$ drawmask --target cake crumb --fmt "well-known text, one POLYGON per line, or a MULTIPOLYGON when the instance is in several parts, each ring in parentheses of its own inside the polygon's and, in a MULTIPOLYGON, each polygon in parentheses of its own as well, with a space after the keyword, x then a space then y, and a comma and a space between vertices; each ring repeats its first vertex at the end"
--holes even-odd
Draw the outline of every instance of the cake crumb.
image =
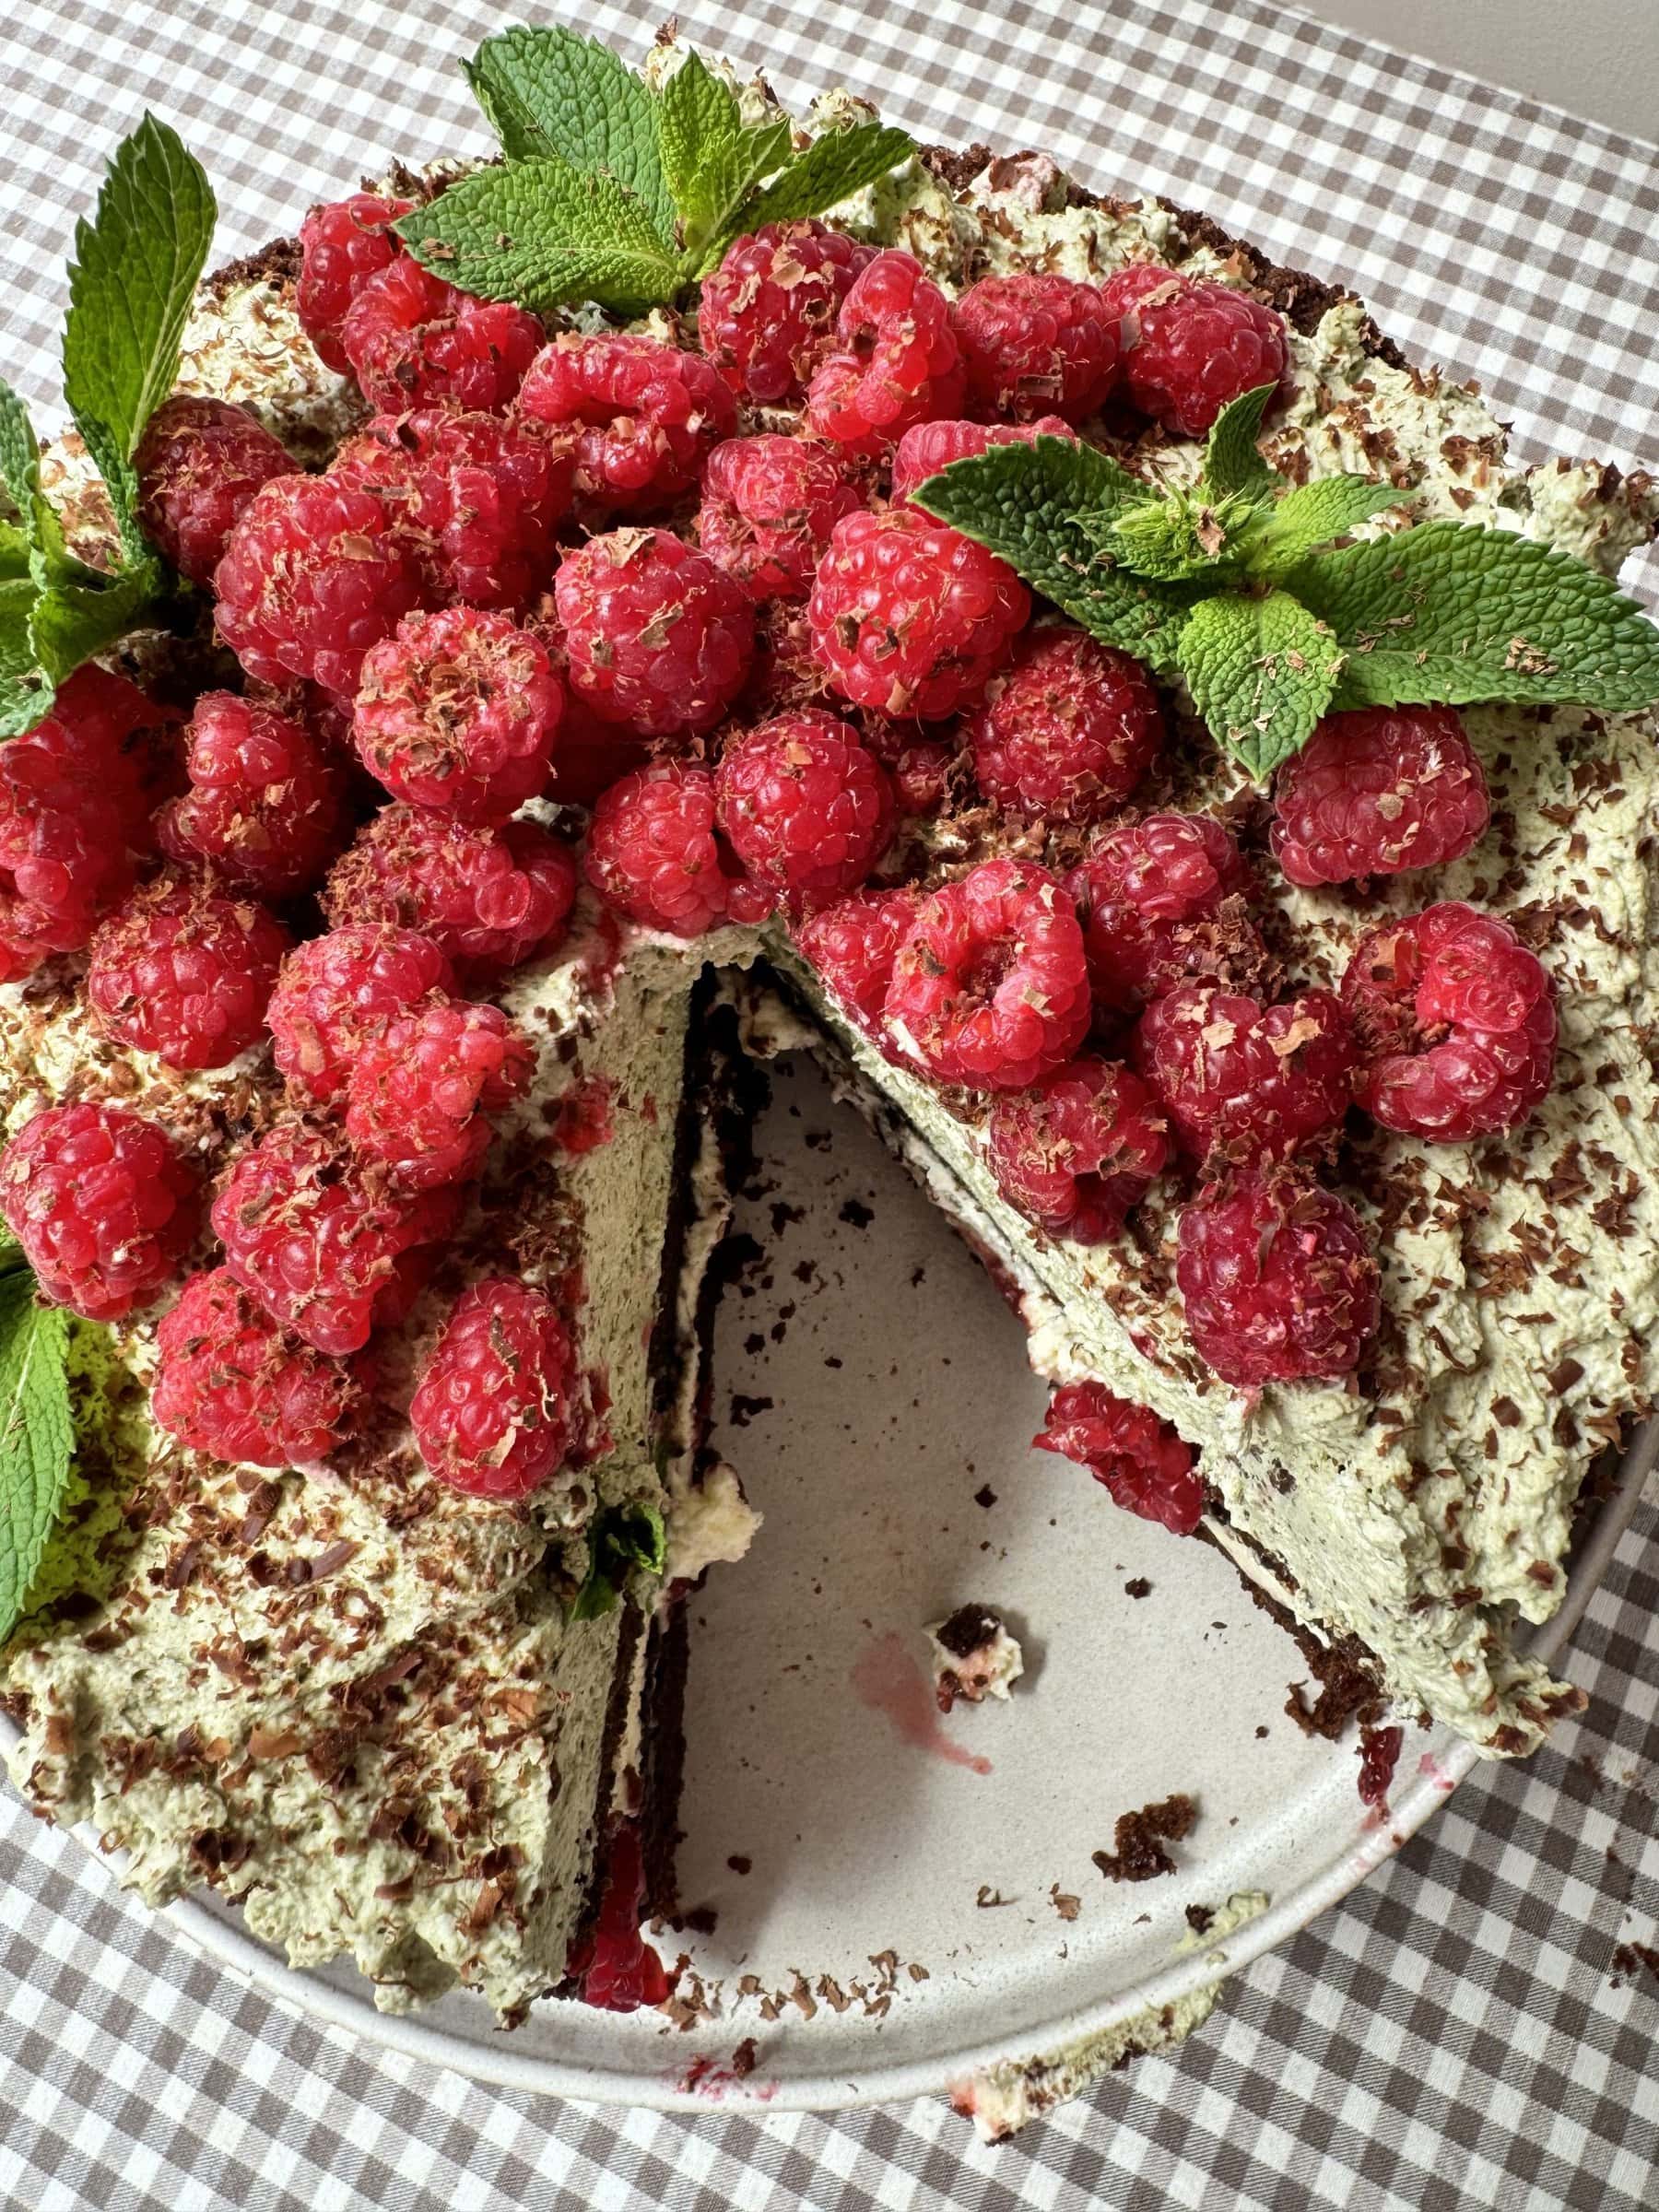
POLYGON ((1077 1894, 1061 1891, 1057 1882, 1051 1886, 1049 1894, 1051 1901, 1064 1922, 1074 1922, 1078 1918, 1080 1911, 1080 1899, 1077 1894))
POLYGON ((1186 1794, 1175 1794, 1161 1801, 1120 1816, 1115 1823, 1113 1853, 1098 1850, 1090 1857, 1104 1877, 1113 1881, 1140 1882, 1176 1871, 1176 1863, 1163 1848, 1163 1841, 1178 1841, 1189 1835, 1198 1818, 1197 1800, 1186 1794))
POLYGON ((1011 1686, 1024 1673, 1023 1657, 1018 1641, 1008 1633, 999 1613, 994 1608, 971 1601, 928 1629, 935 1697, 940 1712, 948 1713, 959 1700, 978 1704, 988 1696, 1006 1700, 1011 1686))
POLYGON ((1124 1594, 1132 1599, 1140 1600, 1150 1594, 1153 1586, 1147 1578, 1138 1575, 1124 1584, 1124 1594))

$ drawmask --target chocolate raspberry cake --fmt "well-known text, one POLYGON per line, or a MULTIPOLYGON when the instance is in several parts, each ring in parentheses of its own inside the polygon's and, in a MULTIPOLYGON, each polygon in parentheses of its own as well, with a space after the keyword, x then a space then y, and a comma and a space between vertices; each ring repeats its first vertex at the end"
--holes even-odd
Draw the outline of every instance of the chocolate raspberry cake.
MULTIPOLYGON (((1183 500, 1203 561, 1234 525, 1199 473, 1218 418, 1258 394, 1239 481, 1368 482, 1358 541, 1482 523, 1611 577, 1659 513, 1652 484, 1592 464, 1518 465, 1477 391, 1404 361, 1349 293, 1272 265, 1206 220, 1155 200, 1094 199, 1039 155, 904 153, 819 214, 751 227, 649 313, 477 296, 412 225, 467 182, 407 173, 306 217, 298 240, 207 280, 135 463, 146 537, 201 594, 198 620, 138 633, 66 677, 48 714, 0 752, 0 1052, 6 1083, 0 1206, 44 1299, 64 1309, 76 1455, 61 1526, 0 1661, 17 1785, 46 1814, 96 1824, 149 1900, 212 1883, 300 1965, 348 1954, 394 2009, 463 1983, 510 2021, 551 1992, 627 2010, 669 1994, 641 1913, 668 1901, 686 1590, 747 1550, 758 1520, 705 1440, 712 1275, 760 1052, 808 1048, 994 1271, 1054 1396, 1042 1437, 1128 1511, 1223 1547, 1371 1721, 1431 1715, 1493 1757, 1527 1753, 1577 1696, 1524 1653, 1524 1630, 1556 1609, 1585 1477, 1653 1398, 1659 1274, 1653 716, 1540 699, 1537 641, 1515 636, 1516 696, 1334 704, 1260 777, 1165 658, 1102 639, 995 537, 940 520, 932 487, 1007 450, 1183 500)), ((41 480, 82 559, 110 565, 116 523, 75 436, 47 449, 41 480)), ((760 85, 736 88, 746 131, 790 135, 760 85)), ((808 119, 825 138, 874 125, 841 94, 808 119)))

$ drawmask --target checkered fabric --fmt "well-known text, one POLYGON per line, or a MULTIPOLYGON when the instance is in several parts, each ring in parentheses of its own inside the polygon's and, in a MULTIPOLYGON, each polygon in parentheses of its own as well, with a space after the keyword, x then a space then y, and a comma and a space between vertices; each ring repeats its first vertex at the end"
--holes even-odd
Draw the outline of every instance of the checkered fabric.
MULTIPOLYGON (((1659 2203, 1659 1976, 1614 1952, 1659 1922, 1659 1501, 1641 1512, 1578 1636, 1573 1673, 1591 1693, 1588 1713, 1529 1765, 1481 1772, 1360 1892, 1233 1982, 1208 2024, 1174 2055, 1145 2059, 1006 2147, 983 2149, 939 2102, 830 2116, 685 2118, 547 2103, 349 2042, 207 1966, 118 1891, 102 1865, 0 1792, 0 2204, 34 2212, 444 2206, 445 2212, 573 2206, 946 2207, 1338 2206, 1371 2211, 1567 2206, 1621 2212, 1659 2203)), ((1659 325, 1659 151, 1251 0, 1099 0, 1082 8, 1029 0, 699 4, 679 12, 694 40, 766 70, 787 98, 848 80, 927 138, 1047 147, 1099 187, 1152 188, 1208 211, 1279 258, 1351 279, 1407 348, 1481 378, 1528 444, 1633 460, 1656 447, 1650 335, 1659 325)), ((453 60, 502 19, 499 0, 290 0, 279 6, 225 0, 13 0, 0 27, 7 157, 0 180, 9 261, 0 360, 49 419, 70 211, 88 202, 103 153, 147 104, 178 123, 206 161, 222 198, 221 255, 248 251, 394 151, 417 157, 485 143, 453 60)), ((582 27, 637 51, 655 26, 651 8, 589 3, 582 27)))

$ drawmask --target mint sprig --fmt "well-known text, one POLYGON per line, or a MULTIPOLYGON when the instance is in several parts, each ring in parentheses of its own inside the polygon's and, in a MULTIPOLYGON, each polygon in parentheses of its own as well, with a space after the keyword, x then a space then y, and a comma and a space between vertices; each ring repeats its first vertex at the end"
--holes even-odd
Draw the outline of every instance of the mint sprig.
POLYGON ((0 1248, 0 1642, 9 1636, 23 1613, 64 1507, 71 1476, 74 1439, 67 1375, 68 1324, 64 1309, 36 1302, 33 1280, 15 1244, 0 1248))
POLYGON ((1507 531, 1452 521, 1428 521, 1362 543, 1332 544, 1402 500, 1397 487, 1348 474, 1289 486, 1269 467, 1257 443, 1270 386, 1235 400, 1212 427, 1196 482, 1173 486, 1149 484, 1081 441, 1047 437, 997 447, 954 464, 912 491, 914 502, 1006 559, 1028 582, 1100 640, 1183 678, 1214 738, 1260 780, 1302 747, 1325 711, 1376 704, 1572 702, 1619 712, 1659 702, 1659 630, 1615 584, 1569 555, 1507 531))
POLYGON ((653 1504, 638 1500, 606 1509, 598 1515, 588 1531, 589 1565, 586 1576, 571 1606, 569 1618, 573 1622, 595 1618, 614 1609, 631 1574, 636 1571, 660 1577, 666 1562, 666 1525, 661 1511, 653 1504))
POLYGON ((561 27, 517 27, 484 42, 464 71, 501 144, 506 161, 459 182, 394 226, 418 260, 451 281, 483 297, 513 300, 543 315, 567 304, 589 300, 622 315, 673 302, 715 265, 733 238, 761 224, 815 215, 874 182, 914 152, 906 134, 870 122, 827 133, 801 148, 782 115, 748 121, 737 95, 691 51, 658 90, 629 70, 610 50, 561 27))

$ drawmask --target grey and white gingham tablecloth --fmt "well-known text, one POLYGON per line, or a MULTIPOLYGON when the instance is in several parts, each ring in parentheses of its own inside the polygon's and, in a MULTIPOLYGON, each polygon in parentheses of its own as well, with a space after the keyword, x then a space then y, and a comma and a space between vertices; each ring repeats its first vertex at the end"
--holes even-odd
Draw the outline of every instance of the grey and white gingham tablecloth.
MULTIPOLYGON (((1208 2024, 1171 2056, 1146 2058, 1008 2145, 987 2150, 937 2101, 831 2117, 656 2116, 503 2093, 349 2041, 229 1981, 121 1894, 104 1866, 0 1791, 0 2205, 18 2212, 381 2207, 844 2206, 896 2212, 1067 2205, 1397 2208, 1576 2206, 1616 2212, 1659 2206, 1659 1976, 1613 1957, 1621 1943, 1659 1941, 1659 1505, 1643 1507, 1577 1638, 1573 1668, 1590 1709, 1531 1763, 1477 1773, 1414 1842, 1294 1942, 1234 1980, 1208 2024)), ((694 41, 769 73, 787 99, 847 80, 924 138, 1047 147, 1095 186, 1163 191, 1289 261, 1351 280, 1407 349, 1481 379, 1530 450, 1659 458, 1653 346, 1659 324, 1659 151, 1265 5, 1209 0, 764 0, 744 8, 695 0, 679 16, 694 41)), ((483 144, 453 58, 502 21, 508 1, 12 0, 0 21, 0 205, 6 247, 0 363, 50 420, 57 404, 55 343, 73 211, 88 205, 103 156, 147 105, 172 120, 206 162, 222 199, 221 259, 251 250, 394 152, 417 158, 483 144)), ((653 7, 596 2, 565 16, 638 55, 657 24, 653 7)))

